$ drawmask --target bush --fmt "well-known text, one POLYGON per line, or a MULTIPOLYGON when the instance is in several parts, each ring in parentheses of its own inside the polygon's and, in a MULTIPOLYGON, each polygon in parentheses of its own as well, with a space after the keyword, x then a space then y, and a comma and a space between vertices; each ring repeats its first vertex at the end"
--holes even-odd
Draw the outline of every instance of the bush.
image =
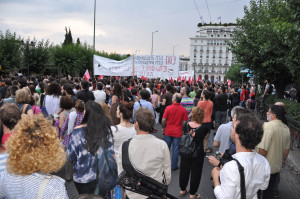
POLYGON ((300 103, 295 102, 288 99, 277 99, 275 95, 271 95, 266 99, 265 103, 269 105, 273 104, 277 102, 282 102, 284 103, 286 108, 287 114, 288 115, 294 119, 298 121, 300 121, 300 103))

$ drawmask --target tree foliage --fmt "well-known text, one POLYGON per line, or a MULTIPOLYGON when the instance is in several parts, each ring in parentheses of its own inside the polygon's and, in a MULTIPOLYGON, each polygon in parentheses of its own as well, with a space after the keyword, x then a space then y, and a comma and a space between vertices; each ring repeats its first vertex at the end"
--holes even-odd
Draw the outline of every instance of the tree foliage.
POLYGON ((21 54, 22 54, 21 47, 21 38, 16 36, 16 33, 11 33, 8 29, 4 35, 0 30, 0 64, 2 67, 2 71, 6 73, 12 72, 16 72, 19 67, 20 69, 22 61, 21 54))
POLYGON ((73 40, 72 35, 70 28, 69 27, 69 32, 66 26, 65 28, 65 32, 66 31, 65 35, 65 39, 64 40, 63 45, 66 45, 73 44, 73 40))
MULTIPOLYGON (((244 7, 245 16, 241 19, 237 19, 237 28, 231 44, 231 51, 235 54, 238 61, 254 72, 257 81, 261 83, 266 79, 270 79, 273 84, 275 85, 278 97, 283 97, 283 93, 285 85, 292 81, 300 81, 299 72, 300 67, 299 60, 300 59, 299 52, 299 23, 295 25, 295 19, 289 15, 291 15, 291 4, 287 3, 293 1, 273 0, 262 0, 261 5, 258 1, 251 0, 250 4, 250 8, 244 7), (297 69, 298 74, 296 78, 294 73, 297 69)), ((295 4, 293 6, 300 6, 295 4)))
POLYGON ((250 79, 247 77, 247 73, 241 73, 239 72, 243 69, 241 64, 236 64, 232 66, 231 66, 227 72, 226 74, 226 78, 239 83, 246 82, 250 79))

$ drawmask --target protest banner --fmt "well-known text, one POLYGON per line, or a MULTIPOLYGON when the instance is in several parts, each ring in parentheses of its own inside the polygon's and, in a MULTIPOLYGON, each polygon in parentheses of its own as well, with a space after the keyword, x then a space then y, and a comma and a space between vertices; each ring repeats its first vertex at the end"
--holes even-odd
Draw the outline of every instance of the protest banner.
POLYGON ((185 79, 193 78, 194 76, 194 71, 192 70, 190 71, 179 71, 179 75, 180 79, 186 78, 185 79))
POLYGON ((154 55, 137 55, 131 56, 126 59, 121 61, 117 61, 99 56, 94 55, 94 75, 117 76, 133 76, 133 67, 136 73, 134 73, 137 77, 156 78, 162 78, 169 79, 170 77, 177 78, 179 70, 179 56, 154 55))

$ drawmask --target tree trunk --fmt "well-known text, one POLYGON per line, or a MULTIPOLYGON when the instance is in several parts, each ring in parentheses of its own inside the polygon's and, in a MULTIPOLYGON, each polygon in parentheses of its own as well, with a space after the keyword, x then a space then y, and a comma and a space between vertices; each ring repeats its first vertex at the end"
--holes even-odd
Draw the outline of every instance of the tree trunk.
POLYGON ((284 97, 285 86, 288 85, 284 82, 286 81, 277 81, 279 82, 274 82, 274 84, 276 91, 276 97, 279 99, 283 99, 284 97))

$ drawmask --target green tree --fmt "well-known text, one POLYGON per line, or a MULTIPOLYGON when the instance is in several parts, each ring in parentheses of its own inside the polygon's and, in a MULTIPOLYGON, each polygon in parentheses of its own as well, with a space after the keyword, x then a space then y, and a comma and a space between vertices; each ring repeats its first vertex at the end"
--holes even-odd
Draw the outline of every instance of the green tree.
POLYGON ((248 68, 254 72, 257 83, 263 83, 264 79, 269 79, 275 85, 277 93, 277 97, 282 98, 285 85, 291 82, 293 79, 292 69, 299 69, 299 56, 296 55, 300 52, 290 53, 291 47, 299 44, 292 43, 285 41, 289 38, 299 39, 299 33, 297 37, 290 34, 295 31, 291 26, 295 22, 287 15, 290 15, 290 5, 282 0, 262 0, 262 4, 256 1, 251 0, 250 4, 250 8, 244 7, 245 16, 241 19, 237 19, 237 28, 231 44, 231 50, 236 56, 238 61, 245 64, 248 68))
POLYGON ((8 29, 4 35, 0 30, 0 64, 2 67, 2 71, 5 73, 12 73, 17 72, 17 71, 21 66, 22 60, 21 56, 22 52, 21 47, 21 38, 17 37, 16 33, 11 33, 8 29))
POLYGON ((232 81, 240 83, 245 82, 246 82, 250 79, 247 77, 247 73, 241 73, 239 72, 243 69, 241 64, 234 64, 236 65, 232 65, 227 72, 225 77, 228 79, 232 80, 232 81))
MULTIPOLYGON (((38 41, 37 42, 34 38, 33 42, 34 44, 34 48, 30 50, 29 57, 29 65, 30 73, 43 73, 47 65, 49 65, 50 56, 49 47, 49 40, 45 41, 44 40, 38 41)), ((29 41, 28 42, 29 44, 29 41)))
POLYGON ((65 39, 64 40, 63 45, 66 45, 73 44, 73 40, 72 35, 70 28, 69 27, 69 32, 66 26, 65 28, 65 32, 66 31, 65 35, 65 39))

